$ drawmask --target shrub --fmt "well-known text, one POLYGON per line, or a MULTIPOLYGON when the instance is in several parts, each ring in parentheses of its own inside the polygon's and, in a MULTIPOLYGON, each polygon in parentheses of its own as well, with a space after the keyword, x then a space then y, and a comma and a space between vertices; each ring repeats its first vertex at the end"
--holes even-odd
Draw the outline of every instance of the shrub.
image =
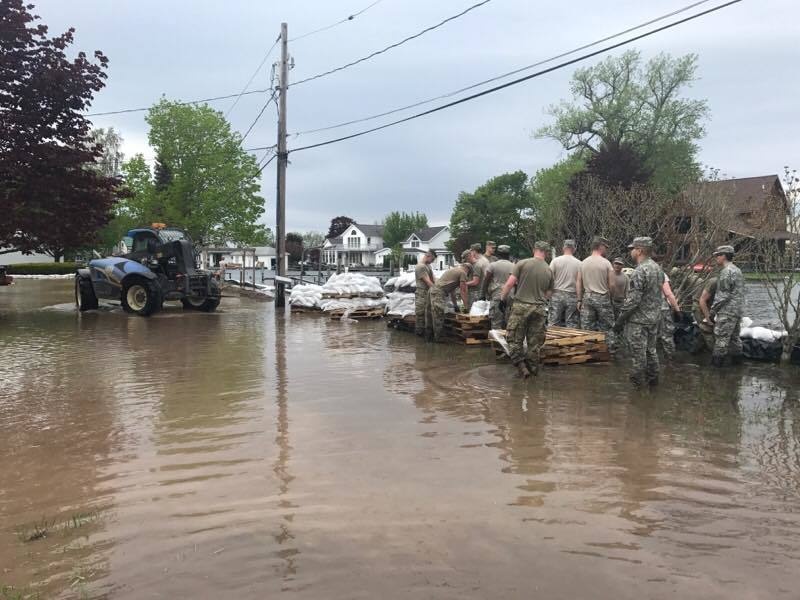
POLYGON ((63 262, 59 263, 53 262, 49 263, 24 263, 8 265, 6 269, 8 275, 41 275, 64 274, 70 274, 75 272, 77 268, 82 267, 83 263, 71 262, 63 262))

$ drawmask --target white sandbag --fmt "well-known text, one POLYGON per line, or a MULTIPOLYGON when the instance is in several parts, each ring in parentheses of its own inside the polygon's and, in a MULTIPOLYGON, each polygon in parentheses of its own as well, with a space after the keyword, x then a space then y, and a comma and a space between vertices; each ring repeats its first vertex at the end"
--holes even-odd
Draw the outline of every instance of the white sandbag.
POLYGON ((485 316, 489 314, 489 309, 490 305, 489 301, 481 300, 473 302, 469 312, 470 316, 485 316))
POLYGON ((392 292, 387 295, 387 315, 404 317, 408 315, 415 314, 415 293, 397 292, 392 292))
POLYGON ((354 310, 374 308, 383 308, 387 302, 386 298, 349 298, 343 299, 328 298, 320 300, 319 307, 326 312, 341 310, 348 312, 354 310))
POLYGON ((753 322, 751 318, 747 317, 742 317, 741 322, 741 328, 744 329, 751 328, 753 324, 753 322))
POLYGON ((383 293, 383 289, 378 278, 366 276, 358 273, 342 273, 340 274, 332 274, 326 283, 322 286, 322 290, 327 293, 340 294, 346 294, 369 293, 378 294, 383 293))
POLYGON ((740 338, 751 338, 760 341, 770 343, 779 341, 788 334, 786 331, 775 330, 771 330, 766 327, 747 327, 740 330, 740 338))
POLYGON ((289 299, 290 305, 300 306, 312 308, 317 307, 322 299, 322 287, 314 284, 303 284, 292 287, 289 299))

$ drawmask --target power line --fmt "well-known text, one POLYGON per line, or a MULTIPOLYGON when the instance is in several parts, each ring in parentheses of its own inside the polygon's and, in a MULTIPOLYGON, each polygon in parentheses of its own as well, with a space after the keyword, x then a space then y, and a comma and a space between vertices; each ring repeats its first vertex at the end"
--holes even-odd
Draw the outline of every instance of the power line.
POLYGON ((598 45, 685 12, 703 4, 706 4, 712 0, 700 0, 679 9, 595 41, 546 59, 447 93, 373 115, 351 120, 328 126, 296 132, 290 135, 295 136, 306 135, 335 129, 372 120, 421 106, 436 101, 452 97, 459 94, 531 69, 554 61, 598 45))
POLYGON ((328 30, 353 20, 371 8, 383 1, 384 0, 376 0, 364 8, 342 19, 324 27, 305 33, 289 40, 289 42, 294 42, 314 35, 328 30))
MULTIPOLYGON (((241 96, 264 93, 271 92, 271 88, 264 89, 252 90, 235 94, 207 98, 189 101, 180 102, 176 102, 173 104, 182 105, 188 105, 204 103, 229 99, 241 96)), ((112 111, 84 114, 85 117, 103 116, 147 111, 153 107, 149 106, 148 107, 125 109, 112 111)))
POLYGON ((257 176, 261 174, 267 166, 277 158, 277 153, 275 153, 274 155, 259 168, 256 174, 257 176))
POLYGON ((354 61, 335 68, 295 82, 289 87, 294 87, 310 81, 324 77, 351 67, 388 51, 404 44, 444 25, 449 22, 459 18, 473 10, 490 2, 492 0, 483 0, 480 2, 476 3, 457 14, 447 18, 440 22, 432 26, 426 28, 417 33, 407 37, 402 40, 354 61))
POLYGON ((538 77, 626 45, 701 17, 738 3, 743 0, 730 0, 730 1, 633 37, 600 49, 528 75, 437 107, 382 125, 345 136, 293 149, 289 152, 296 152, 328 145, 351 139, 416 119, 478 98, 538 77))
POLYGON ((266 102, 262 107, 256 117, 250 125, 242 137, 241 142, 242 144, 254 127, 260 119, 268 106, 271 102, 275 101, 277 92, 273 91, 271 95, 266 102))
POLYGON ((226 119, 235 107, 244 93, 245 93, 257 75, 261 70, 280 40, 280 36, 278 36, 263 58, 259 65, 253 73, 250 78, 229 109, 226 111, 225 115, 226 119))

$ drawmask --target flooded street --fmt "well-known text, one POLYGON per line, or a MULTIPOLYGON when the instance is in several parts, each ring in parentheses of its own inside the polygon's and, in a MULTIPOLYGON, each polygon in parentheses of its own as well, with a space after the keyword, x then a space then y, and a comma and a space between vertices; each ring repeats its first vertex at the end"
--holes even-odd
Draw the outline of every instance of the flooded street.
POLYGON ((73 309, 71 281, 21 281, 0 293, 0 583, 28 587, 45 598, 273 598, 280 592, 296 598, 599 598, 619 599, 666 598, 740 599, 797 598, 800 581, 800 369, 752 363, 720 373, 687 361, 666 369, 656 392, 632 391, 622 366, 590 365, 550 368, 530 384, 514 380, 509 365, 496 364, 492 350, 426 344, 412 335, 387 329, 384 321, 341 323, 310 315, 275 314, 274 305, 226 297, 216 314, 186 312, 176 305, 148 319, 129 316, 116 307, 78 315, 73 309))

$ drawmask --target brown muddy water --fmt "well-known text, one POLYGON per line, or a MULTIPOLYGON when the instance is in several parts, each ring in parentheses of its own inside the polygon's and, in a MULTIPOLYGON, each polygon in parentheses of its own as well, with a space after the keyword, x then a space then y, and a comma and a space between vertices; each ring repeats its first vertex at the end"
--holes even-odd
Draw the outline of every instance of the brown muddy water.
POLYGON ((620 366, 574 366, 547 370, 530 384, 511 379, 510 366, 495 364, 491 350, 427 345, 380 322, 342 324, 311 316, 276 315, 273 305, 226 298, 216 315, 169 309, 150 319, 131 317, 116 309, 77 315, 72 308, 69 282, 23 281, 0 291, 0 585, 12 585, 45 598, 275 598, 280 592, 295 598, 599 598, 604 599, 681 598, 726 599, 797 598, 800 585, 800 518, 799 369, 753 364, 721 374, 687 361, 665 370, 662 387, 649 394, 632 391, 620 366))

